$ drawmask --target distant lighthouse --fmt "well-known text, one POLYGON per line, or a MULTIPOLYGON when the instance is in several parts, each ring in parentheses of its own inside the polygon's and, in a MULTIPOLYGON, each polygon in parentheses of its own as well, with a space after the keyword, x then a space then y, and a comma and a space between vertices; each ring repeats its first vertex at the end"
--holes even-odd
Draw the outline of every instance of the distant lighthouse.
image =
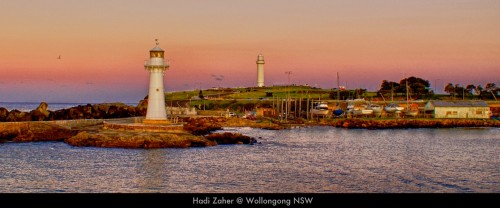
POLYGON ((257 87, 264 87, 264 64, 265 62, 262 54, 259 54, 256 61, 257 65, 257 87))
POLYGON ((158 39, 156 39, 156 46, 150 50, 150 56, 149 60, 146 60, 144 66, 145 70, 149 71, 150 75, 149 89, 148 100, 148 104, 146 118, 143 123, 162 123, 167 121, 165 101, 164 87, 163 82, 164 73, 169 67, 168 63, 165 63, 164 58, 164 50, 159 47, 158 39))

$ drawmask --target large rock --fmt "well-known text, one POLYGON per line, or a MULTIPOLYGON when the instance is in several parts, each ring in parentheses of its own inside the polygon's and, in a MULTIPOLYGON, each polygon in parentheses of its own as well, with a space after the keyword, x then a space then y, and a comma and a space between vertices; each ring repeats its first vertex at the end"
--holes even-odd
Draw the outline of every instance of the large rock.
POLYGON ((137 105, 135 109, 137 117, 138 116, 145 116, 147 112, 148 101, 147 96, 142 100, 140 101, 138 105, 137 105))
POLYGON ((6 121, 7 116, 9 112, 6 108, 0 107, 0 122, 2 122, 6 121))
POLYGON ((99 117, 100 118, 123 118, 136 116, 136 111, 135 107, 129 106, 125 104, 121 103, 107 103, 103 104, 97 104, 93 106, 94 111, 93 118, 99 117))
POLYGON ((92 118, 96 119, 100 119, 104 118, 109 107, 110 106, 94 105, 92 107, 92 118))
POLYGON ((223 133, 213 133, 206 136, 204 137, 210 141, 214 141, 221 145, 224 144, 254 144, 258 141, 254 138, 238 133, 225 132, 223 133))
POLYGON ((91 104, 87 104, 87 105, 80 107, 82 108, 83 116, 86 119, 97 119, 99 118, 94 118, 93 115, 93 106, 91 104))
POLYGON ((75 106, 77 107, 73 107, 69 109, 69 118, 73 120, 76 119, 82 119, 84 118, 83 107, 81 106, 75 106))
POLYGON ((183 121, 187 123, 183 125, 183 129, 188 132, 195 135, 203 135, 208 134, 214 131, 223 129, 222 128, 221 123, 226 120, 224 118, 203 117, 205 118, 187 118, 183 121))
POLYGON ((50 113, 48 110, 48 105, 46 102, 42 102, 36 109, 30 112, 31 116, 31 120, 34 121, 42 121, 49 120, 49 117, 50 113))
POLYGON ((69 109, 59 109, 61 110, 57 110, 53 112, 54 117, 53 115, 54 120, 65 120, 69 119, 69 113, 68 115, 69 109))
POLYGON ((22 112, 16 109, 14 109, 7 114, 6 121, 9 122, 27 121, 31 121, 31 117, 30 113, 24 112, 22 112))

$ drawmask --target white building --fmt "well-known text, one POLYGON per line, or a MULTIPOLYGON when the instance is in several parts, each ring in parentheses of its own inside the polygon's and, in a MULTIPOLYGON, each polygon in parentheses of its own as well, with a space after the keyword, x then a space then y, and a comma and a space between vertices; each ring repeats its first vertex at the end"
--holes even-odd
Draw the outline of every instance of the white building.
POLYGON ((484 101, 439 101, 430 101, 426 104, 424 108, 426 112, 432 112, 435 118, 490 118, 491 114, 489 105, 484 101))
POLYGON ((257 65, 257 87, 264 87, 264 64, 265 62, 262 54, 259 54, 256 61, 257 65))
POLYGON ((144 66, 145 70, 149 71, 150 75, 149 91, 148 98, 148 104, 146 118, 144 121, 145 123, 155 121, 159 121, 159 122, 167 120, 164 89, 163 81, 164 73, 170 66, 164 61, 164 50, 159 47, 158 41, 156 38, 156 46, 150 50, 150 56, 149 60, 146 60, 144 66))

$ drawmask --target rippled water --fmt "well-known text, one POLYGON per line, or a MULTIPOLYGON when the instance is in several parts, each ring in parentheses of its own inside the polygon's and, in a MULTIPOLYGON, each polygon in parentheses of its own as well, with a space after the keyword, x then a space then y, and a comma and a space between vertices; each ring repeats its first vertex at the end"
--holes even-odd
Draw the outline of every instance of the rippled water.
POLYGON ((389 130, 350 130, 328 127, 313 127, 277 131, 243 128, 226 129, 225 131, 237 131, 255 137, 261 137, 259 145, 232 145, 200 148, 178 149, 155 149, 151 150, 106 148, 73 147, 61 142, 15 143, 0 143, 0 191, 5 192, 159 192, 166 193, 183 192, 342 192, 500 192, 500 128, 477 128, 389 130))

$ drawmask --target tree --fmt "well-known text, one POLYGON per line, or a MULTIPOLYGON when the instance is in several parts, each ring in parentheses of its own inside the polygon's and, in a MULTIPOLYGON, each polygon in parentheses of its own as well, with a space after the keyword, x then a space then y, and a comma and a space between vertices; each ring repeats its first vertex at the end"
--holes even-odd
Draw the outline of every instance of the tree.
POLYGON ((465 89, 466 89, 466 93, 474 98, 474 92, 476 88, 476 86, 472 84, 468 84, 470 85, 467 85, 465 89))
POLYGON ((449 93, 451 97, 453 97, 455 92, 455 88, 453 84, 451 83, 449 83, 445 86, 444 91, 448 93, 449 93))
POLYGON ((487 83, 485 86, 485 90, 488 91, 488 92, 496 89, 496 84, 494 83, 487 83))
POLYGON ((473 95, 474 92, 476 88, 476 86, 472 84, 468 84, 470 85, 467 85, 465 89, 466 89, 467 94, 472 95, 473 95))
POLYGON ((462 97, 464 96, 465 88, 459 85, 460 84, 455 84, 455 88, 454 86, 455 92, 458 96, 458 97, 462 97))
POLYGON ((385 93, 389 97, 392 91, 393 94, 397 92, 400 87, 400 84, 398 83, 386 80, 383 80, 379 90, 378 90, 377 94, 381 94, 383 97, 385 93))
POLYGON ((356 98, 361 98, 364 94, 365 93, 367 92, 367 89, 358 88, 360 89, 355 89, 354 92, 356 96, 356 98))
POLYGON ((197 96, 201 99, 204 99, 204 96, 201 89, 199 92, 199 96, 197 96))
POLYGON ((397 88, 401 85, 400 84, 395 82, 384 80, 383 80, 379 91, 386 90, 392 90, 393 88, 397 88))
POLYGON ((494 83, 487 83, 485 87, 485 92, 488 93, 488 97, 491 92, 492 97, 496 100, 497 100, 497 99, 495 95, 499 90, 496 86, 496 84, 494 83))
POLYGON ((329 94, 329 96, 332 100, 333 99, 343 100, 349 97, 350 96, 350 92, 347 90, 340 90, 340 92, 337 88, 336 90, 332 90, 329 94), (339 96, 341 97, 337 97, 337 95, 339 96))
POLYGON ((477 88, 475 90, 476 94, 480 95, 483 89, 484 88, 480 85, 479 85, 475 87, 477 88))
POLYGON ((400 85, 399 92, 404 93, 406 93, 406 83, 408 83, 408 87, 410 92, 411 93, 417 98, 421 98, 423 94, 424 95, 428 95, 429 94, 430 84, 428 80, 424 80, 424 79, 412 76, 411 77, 400 80, 400 85))

